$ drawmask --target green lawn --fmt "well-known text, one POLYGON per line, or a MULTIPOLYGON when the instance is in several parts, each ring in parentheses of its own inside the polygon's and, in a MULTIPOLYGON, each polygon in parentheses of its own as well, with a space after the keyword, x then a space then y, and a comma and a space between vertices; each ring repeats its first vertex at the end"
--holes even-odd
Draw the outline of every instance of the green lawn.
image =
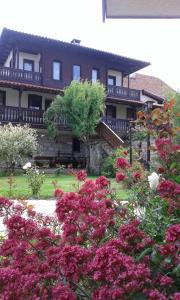
MULTIPOLYGON (((56 176, 52 175, 46 175, 45 180, 41 189, 40 195, 39 198, 43 199, 48 198, 52 198, 53 196, 54 191, 54 187, 52 183, 54 181, 56 182, 58 187, 65 191, 74 191, 77 187, 77 182, 73 176, 67 175, 56 176)), ((29 190, 25 176, 21 175, 16 175, 18 176, 14 176, 14 185, 12 190, 13 190, 11 198, 30 198, 31 196, 30 190, 29 190)), ((6 176, 2 176, 1 178, 0 176, 0 195, 4 196, 9 197, 9 188, 8 179, 6 176)), ((112 178, 111 183, 113 188, 118 188, 118 197, 125 199, 128 197, 128 192, 124 190, 119 188, 119 185, 116 184, 112 178)), ((95 179, 97 177, 90 176, 89 178, 91 179, 95 179)))

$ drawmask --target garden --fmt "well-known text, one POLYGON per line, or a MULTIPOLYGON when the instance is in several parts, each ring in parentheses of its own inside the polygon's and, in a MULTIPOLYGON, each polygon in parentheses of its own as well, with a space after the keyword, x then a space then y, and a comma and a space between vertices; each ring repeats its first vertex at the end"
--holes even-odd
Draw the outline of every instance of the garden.
MULTIPOLYGON (((128 150, 121 149, 121 156, 116 157, 114 164, 115 178, 111 179, 102 175, 98 177, 88 177, 85 170, 71 170, 71 175, 45 175, 40 169, 28 162, 24 166, 24 174, 19 176, 0 177, 0 215, 6 228, 6 236, 0 238, 0 299, 35 300, 41 299, 82 300, 139 300, 147 299, 158 300, 180 300, 180 294, 180 198, 179 169, 178 159, 180 148, 176 143, 178 131, 173 122, 174 114, 173 107, 176 101, 170 100, 161 108, 156 108, 149 113, 143 112, 138 113, 137 124, 144 127, 148 133, 154 136, 155 145, 151 150, 157 154, 156 166, 151 165, 150 173, 139 163, 135 162, 130 166, 128 150), (55 214, 51 216, 36 212, 33 206, 24 201, 15 202, 9 198, 17 194, 23 198, 28 197, 31 190, 31 196, 55 197, 56 201, 55 214), (4 191, 1 184, 7 182, 4 191)), ((9 167, 13 169, 16 162, 11 158, 11 163, 9 167)), ((25 153, 23 148, 21 159, 25 153)), ((9 165, 10 158, 6 161, 9 165)))

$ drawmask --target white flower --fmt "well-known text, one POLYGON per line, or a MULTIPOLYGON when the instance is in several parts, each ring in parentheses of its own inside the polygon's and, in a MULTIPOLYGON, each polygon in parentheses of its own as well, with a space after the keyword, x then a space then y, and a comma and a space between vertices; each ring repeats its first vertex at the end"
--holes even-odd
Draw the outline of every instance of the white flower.
POLYGON ((159 184, 159 175, 155 172, 154 172, 149 176, 148 177, 148 181, 151 189, 156 189, 159 184))
POLYGON ((32 167, 31 162, 26 163, 23 167, 23 170, 26 170, 32 167))

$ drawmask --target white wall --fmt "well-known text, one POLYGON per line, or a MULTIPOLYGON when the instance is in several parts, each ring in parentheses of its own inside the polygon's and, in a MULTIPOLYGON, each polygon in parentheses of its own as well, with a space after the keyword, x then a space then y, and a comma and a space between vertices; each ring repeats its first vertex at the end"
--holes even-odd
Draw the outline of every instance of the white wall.
POLYGON ((117 77, 116 78, 116 85, 118 86, 122 86, 122 73, 118 71, 114 70, 108 70, 108 75, 113 76, 117 77))
MULTIPOLYGON (((22 94, 21 102, 21 106, 25 108, 29 107, 28 106, 28 94, 34 94, 42 96, 42 108, 44 111, 45 107, 45 100, 48 99, 54 99, 55 95, 43 93, 41 93, 30 91, 24 91, 22 94)), ((9 88, 1 88, 0 86, 0 90, 6 91, 6 106, 12 106, 17 107, 19 103, 19 93, 17 90, 9 88)))
POLYGON ((40 71, 39 68, 40 54, 34 55, 36 54, 32 54, 21 52, 19 52, 19 69, 23 69, 23 60, 25 59, 29 60, 33 60, 34 62, 34 70, 35 72, 39 72, 40 71))
POLYGON ((127 108, 132 108, 131 106, 120 104, 114 104, 110 102, 106 104, 108 105, 115 106, 116 108, 116 118, 122 119, 126 119, 127 117, 127 108))
POLYGON ((142 94, 142 93, 141 91, 140 100, 143 102, 147 102, 145 101, 150 100, 154 101, 154 103, 158 104, 158 101, 157 101, 150 97, 142 94))

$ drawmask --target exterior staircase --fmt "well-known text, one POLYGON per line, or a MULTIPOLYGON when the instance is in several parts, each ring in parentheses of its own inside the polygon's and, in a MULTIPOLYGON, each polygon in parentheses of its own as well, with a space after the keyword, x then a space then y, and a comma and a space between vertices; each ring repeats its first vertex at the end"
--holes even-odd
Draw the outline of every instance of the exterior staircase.
POLYGON ((115 149, 121 146, 124 146, 124 141, 120 138, 118 134, 111 129, 104 121, 101 121, 98 125, 96 129, 97 133, 98 133, 99 137, 106 141, 113 149, 115 149))

